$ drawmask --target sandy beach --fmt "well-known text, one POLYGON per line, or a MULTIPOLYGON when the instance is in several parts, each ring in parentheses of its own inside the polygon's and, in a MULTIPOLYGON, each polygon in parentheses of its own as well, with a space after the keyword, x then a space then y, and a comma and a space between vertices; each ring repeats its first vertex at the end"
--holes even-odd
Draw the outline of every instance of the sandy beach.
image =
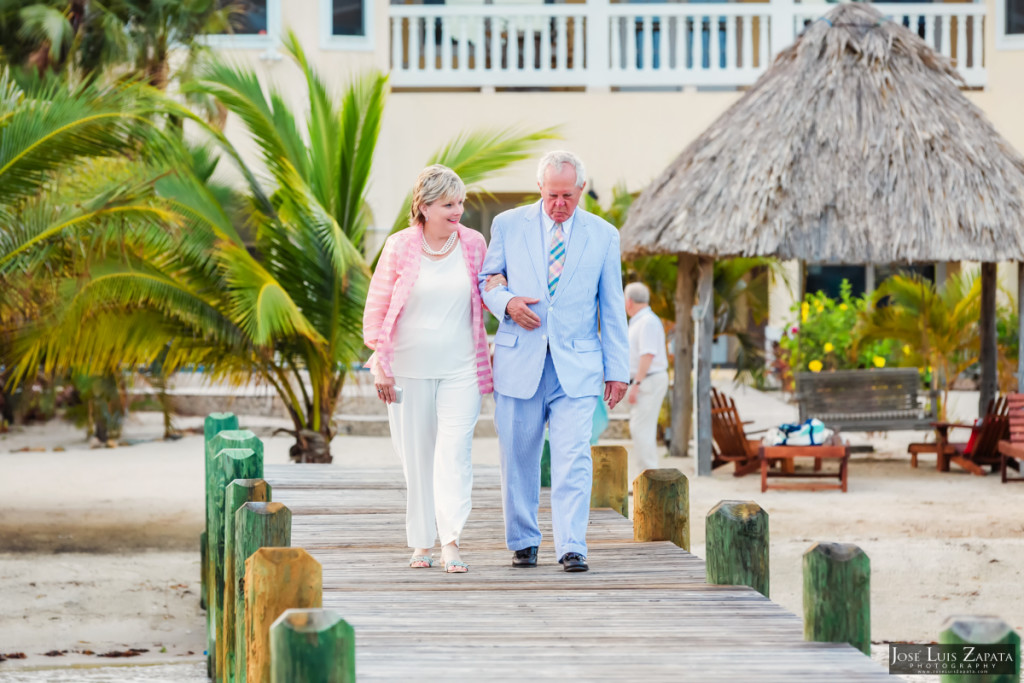
MULTIPOLYGON (((122 447, 90 449, 81 430, 59 421, 14 429, 0 437, 0 656, 24 652, 25 658, 0 662, 0 681, 203 680, 204 621, 199 606, 198 536, 203 524, 203 447, 200 418, 178 418, 175 424, 187 434, 177 441, 163 441, 159 414, 137 413, 129 418, 122 447), (101 658, 100 654, 132 652, 132 658, 101 658)), ((871 558, 872 638, 882 659, 887 641, 935 641, 945 619, 953 615, 996 615, 1024 633, 1024 523, 1019 516, 1024 487, 1001 484, 997 475, 978 477, 960 471, 936 472, 933 458, 923 457, 919 469, 910 468, 905 443, 923 438, 921 433, 848 434, 852 442, 873 445, 876 451, 852 456, 849 492, 761 491, 757 475, 736 478, 724 467, 709 477, 695 478, 693 458, 664 458, 663 467, 676 467, 690 477, 693 553, 704 556, 704 514, 720 500, 755 500, 769 513, 771 540, 771 598, 796 614, 801 614, 801 556, 816 540, 855 543, 871 558)), ((399 467, 387 438, 338 436, 332 445, 336 467, 399 467)), ((758 427, 793 419, 796 410, 775 394, 763 394, 724 383, 720 387, 736 396, 742 416, 758 427)), ((243 417, 241 423, 265 439, 267 463, 286 463, 290 437, 271 435, 285 421, 243 417)), ((497 440, 483 437, 474 443, 474 463, 479 467, 497 466, 497 440)), ((955 396, 954 415, 967 417, 976 406, 976 393, 955 396)), ((402 539, 395 538, 395 562, 406 559, 402 539)), ((471 563, 472 547, 463 550, 471 563)))

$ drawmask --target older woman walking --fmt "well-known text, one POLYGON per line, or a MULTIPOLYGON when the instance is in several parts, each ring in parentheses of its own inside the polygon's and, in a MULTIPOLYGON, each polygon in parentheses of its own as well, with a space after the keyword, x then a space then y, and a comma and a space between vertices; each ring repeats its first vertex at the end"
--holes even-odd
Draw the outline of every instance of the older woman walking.
POLYGON ((388 237, 371 281, 363 321, 364 342, 375 351, 368 365, 373 370, 378 396, 387 404, 393 446, 402 463, 407 485, 407 542, 413 550, 410 567, 431 567, 434 542, 440 536, 442 562, 448 574, 469 571, 459 552, 460 537, 471 509, 471 442, 483 395, 492 391, 492 379, 480 295, 475 283, 487 248, 483 235, 460 224, 466 191, 462 180, 449 168, 435 164, 420 172, 413 193, 410 227, 388 237))

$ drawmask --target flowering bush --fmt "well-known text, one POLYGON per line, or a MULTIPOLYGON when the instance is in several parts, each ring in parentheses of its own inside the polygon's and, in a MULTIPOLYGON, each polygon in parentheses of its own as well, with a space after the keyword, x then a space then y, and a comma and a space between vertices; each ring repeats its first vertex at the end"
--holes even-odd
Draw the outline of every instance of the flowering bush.
MULTIPOLYGON (((909 351, 900 347, 896 341, 889 339, 866 341, 861 339, 857 329, 858 319, 869 306, 871 299, 870 293, 859 297, 852 296, 850 282, 843 280, 839 298, 835 300, 821 292, 806 295, 803 301, 792 308, 796 319, 788 324, 786 333, 779 343, 780 351, 785 355, 790 373, 808 370, 815 372, 845 369, 879 367, 902 364, 909 351)), ((792 377, 781 377, 784 386, 791 386, 792 377)))

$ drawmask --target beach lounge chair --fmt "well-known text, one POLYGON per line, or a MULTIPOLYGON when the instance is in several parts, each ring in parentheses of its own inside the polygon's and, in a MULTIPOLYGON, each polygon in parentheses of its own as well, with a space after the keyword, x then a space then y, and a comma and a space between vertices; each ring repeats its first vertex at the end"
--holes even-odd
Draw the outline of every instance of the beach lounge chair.
POLYGON ((1007 396, 1008 428, 1007 439, 999 441, 998 448, 1000 456, 1000 463, 1001 479, 1003 483, 1012 482, 1024 482, 1024 477, 1018 476, 1012 478, 1008 476, 1008 469, 1013 469, 1020 473, 1024 462, 1024 394, 1011 394, 1007 396))
POLYGON ((741 476, 760 469, 759 454, 760 440, 748 438, 752 435, 765 430, 745 432, 744 423, 740 418, 733 399, 712 387, 711 404, 713 451, 712 469, 734 462, 735 467, 734 476, 741 476))
POLYGON ((949 471, 949 463, 954 463, 976 475, 982 476, 986 474, 984 467, 989 466, 994 473, 1000 466, 999 441, 1007 438, 1009 425, 1007 411, 1007 398, 1001 397, 990 402, 986 413, 979 424, 975 425, 960 423, 936 422, 935 427, 938 447, 939 467, 942 471, 949 471), (952 442, 949 437, 949 430, 967 428, 971 429, 970 437, 964 442, 952 442))

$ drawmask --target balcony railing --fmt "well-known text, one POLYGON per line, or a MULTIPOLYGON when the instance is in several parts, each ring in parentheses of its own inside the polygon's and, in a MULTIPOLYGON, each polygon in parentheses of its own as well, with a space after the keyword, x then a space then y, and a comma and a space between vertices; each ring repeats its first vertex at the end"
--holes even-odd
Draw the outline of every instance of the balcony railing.
MULTIPOLYGON (((461 0, 455 5, 390 5, 392 86, 398 87, 433 88, 628 88, 705 86, 736 87, 752 84, 777 52, 793 42, 806 25, 835 7, 826 3, 796 4, 788 0, 744 4, 610 3, 606 0, 591 0, 586 4, 523 4, 468 5, 473 0, 461 0)), ((950 58, 972 88, 985 85, 984 43, 985 7, 981 4, 914 4, 875 4, 884 15, 911 28, 940 53, 950 58)))

